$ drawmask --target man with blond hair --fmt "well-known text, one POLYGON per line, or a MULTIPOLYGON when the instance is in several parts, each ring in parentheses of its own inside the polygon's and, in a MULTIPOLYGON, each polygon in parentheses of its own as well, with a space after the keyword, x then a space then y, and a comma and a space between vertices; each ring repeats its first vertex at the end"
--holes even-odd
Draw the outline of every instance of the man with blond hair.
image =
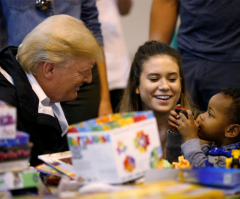
POLYGON ((46 19, 41 23, 26 36, 19 48, 13 47, 5 48, 0 54, 0 99, 17 108, 17 129, 24 131, 30 134, 30 140, 34 144, 30 161, 31 165, 39 164, 38 155, 43 154, 63 151, 68 149, 66 137, 67 128, 68 124, 64 115, 63 111, 59 102, 73 100, 77 97, 77 92, 84 83, 91 83, 92 79, 92 75, 91 70, 96 60, 103 59, 103 54, 100 46, 90 31, 85 27, 81 21, 73 17, 66 15, 56 15, 46 19))
MULTIPOLYGON (((0 37, 0 50, 8 46, 19 46, 27 34, 32 31, 35 27, 45 19, 53 15, 66 14, 81 20, 85 25, 93 34, 103 49, 103 38, 101 30, 101 25, 98 19, 98 11, 96 5, 96 0, 0 0, 0 28, 1 32, 0 37)), ((76 99, 72 101, 60 102, 67 120, 70 125, 82 121, 113 113, 112 110, 108 85, 107 78, 107 70, 105 61, 97 61, 96 66, 92 70, 92 84, 84 84, 81 88, 76 99)), ((80 40, 76 38, 76 42, 80 42, 80 40)))

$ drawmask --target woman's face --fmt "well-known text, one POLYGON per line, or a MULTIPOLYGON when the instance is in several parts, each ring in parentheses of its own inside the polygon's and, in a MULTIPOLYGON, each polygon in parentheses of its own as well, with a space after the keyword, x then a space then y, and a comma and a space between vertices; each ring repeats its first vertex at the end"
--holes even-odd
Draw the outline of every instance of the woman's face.
POLYGON ((136 93, 140 94, 143 104, 144 109, 150 109, 156 112, 170 112, 170 110, 174 109, 180 97, 181 87, 181 79, 179 70, 179 66, 177 64, 170 56, 166 55, 157 55, 150 58, 150 59, 143 63, 142 69, 142 73, 140 77, 140 86, 136 89, 136 93))

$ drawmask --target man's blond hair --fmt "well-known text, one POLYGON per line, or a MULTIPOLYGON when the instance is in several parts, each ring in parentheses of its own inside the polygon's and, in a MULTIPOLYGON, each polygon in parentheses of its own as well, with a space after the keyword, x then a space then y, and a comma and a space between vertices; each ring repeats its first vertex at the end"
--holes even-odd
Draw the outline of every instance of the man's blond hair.
POLYGON ((41 23, 36 27, 27 35, 18 49, 17 58, 22 65, 23 70, 29 73, 36 73, 37 66, 42 62, 48 62, 60 65, 66 64, 75 58, 79 57, 94 60, 103 59, 103 53, 101 48, 99 44, 91 32, 84 26, 83 22, 73 17, 66 15, 56 15, 48 18, 41 23))

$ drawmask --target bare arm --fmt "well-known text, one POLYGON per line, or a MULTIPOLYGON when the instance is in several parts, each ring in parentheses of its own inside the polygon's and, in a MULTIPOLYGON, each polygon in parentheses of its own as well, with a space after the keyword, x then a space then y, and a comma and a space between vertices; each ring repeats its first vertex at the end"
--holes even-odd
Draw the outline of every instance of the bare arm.
MULTIPOLYGON (((98 11, 96 5, 96 1, 94 0, 83 0, 81 6, 81 20, 85 23, 86 27, 90 29, 100 45, 103 45, 103 39, 101 30, 101 26, 98 19, 98 11)), ((100 83, 100 90, 101 88, 100 97, 100 102, 98 110, 98 115, 100 116, 112 113, 112 109, 110 100, 110 96, 108 86, 106 69, 106 65, 105 61, 97 61, 97 65, 99 73, 100 83)))
MULTIPOLYGON (((107 77, 106 65, 105 61, 97 61, 97 64, 99 73, 101 88, 100 86, 101 92, 100 101, 98 113, 99 116, 105 115, 113 113, 110 99, 110 95, 108 86, 107 77)), ((102 48, 104 51, 103 45, 102 48)))
POLYGON ((177 0, 153 0, 152 7, 151 6, 150 26, 150 34, 149 36, 150 40, 155 40, 170 44, 175 28, 178 14, 178 9, 179 1, 177 0))
POLYGON ((128 14, 131 8, 132 4, 132 0, 116 0, 118 6, 119 12, 121 15, 125 15, 128 14))

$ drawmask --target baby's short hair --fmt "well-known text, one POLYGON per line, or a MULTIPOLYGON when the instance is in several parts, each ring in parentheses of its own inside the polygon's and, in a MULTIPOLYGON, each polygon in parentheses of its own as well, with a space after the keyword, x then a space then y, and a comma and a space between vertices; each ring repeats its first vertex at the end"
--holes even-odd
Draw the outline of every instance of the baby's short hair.
POLYGON ((234 123, 235 124, 240 124, 240 88, 226 88, 228 89, 224 89, 221 93, 228 97, 230 97, 232 99, 232 103, 229 108, 228 113, 227 113, 230 119, 230 121, 234 123))

